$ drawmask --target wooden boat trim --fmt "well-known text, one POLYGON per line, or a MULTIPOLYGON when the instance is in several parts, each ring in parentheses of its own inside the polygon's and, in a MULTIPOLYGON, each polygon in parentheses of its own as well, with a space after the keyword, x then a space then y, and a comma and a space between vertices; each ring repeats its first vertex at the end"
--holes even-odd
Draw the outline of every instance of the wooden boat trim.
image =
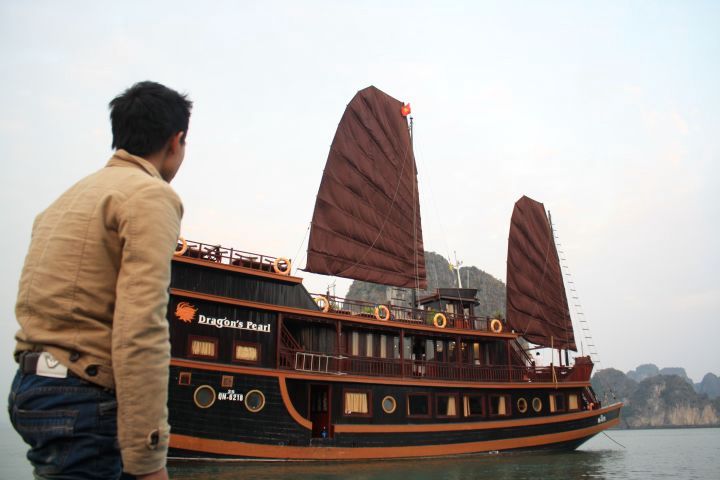
POLYGON ((384 458, 432 457, 537 447, 580 439, 591 436, 618 424, 621 419, 617 418, 594 426, 565 432, 489 441, 450 444, 392 447, 354 447, 350 448, 332 447, 308 447, 269 445, 201 438, 187 435, 171 434, 170 441, 171 448, 216 454, 256 458, 274 458, 313 460, 362 460, 384 458))
MULTIPOLYGON (((294 315, 307 316, 364 324, 385 327, 391 326, 408 330, 421 331, 469 336, 515 339, 519 335, 510 333, 496 333, 466 329, 449 328, 441 329, 423 325, 417 325, 385 321, 374 320, 367 317, 342 315, 329 312, 316 311, 292 307, 283 306, 230 298, 211 294, 201 293, 186 290, 171 288, 169 292, 173 295, 196 299, 233 305, 294 315)), ((275 277, 288 278, 288 277, 271 274, 275 277)))
POLYGON ((250 275, 273 279, 289 283, 299 284, 303 282, 303 278, 287 275, 277 274, 273 272, 268 272, 261 270, 236 265, 232 265, 223 263, 183 256, 173 256, 173 261, 192 264, 206 267, 237 272, 250 275))
POLYGON ((428 386, 456 388, 515 389, 540 389, 583 388, 589 386, 591 382, 562 382, 558 383, 548 382, 517 382, 495 383, 465 382, 452 382, 441 380, 432 380, 420 381, 412 379, 392 379, 385 377, 358 376, 346 375, 338 376, 334 375, 301 373, 290 371, 282 371, 204 362, 173 358, 170 363, 173 366, 223 372, 230 372, 250 375, 291 379, 309 380, 329 382, 381 384, 387 385, 428 386))
POLYGON ((452 423, 421 425, 389 425, 375 424, 371 425, 351 424, 334 424, 335 433, 419 433, 452 431, 485 430, 499 428, 524 427, 584 419, 612 411, 621 407, 621 402, 596 410, 590 410, 573 413, 544 417, 497 421, 490 421, 466 423, 452 423))
POLYGON ((290 415, 298 424, 307 429, 312 430, 312 422, 308 420, 304 417, 296 410, 289 397, 286 384, 286 380, 284 376, 278 374, 278 381, 282 400, 284 405, 286 409, 290 415))

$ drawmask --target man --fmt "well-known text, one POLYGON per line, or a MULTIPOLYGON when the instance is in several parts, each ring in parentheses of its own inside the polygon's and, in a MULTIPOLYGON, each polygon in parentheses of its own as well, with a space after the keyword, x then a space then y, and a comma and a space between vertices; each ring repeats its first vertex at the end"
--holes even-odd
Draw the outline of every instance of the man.
POLYGON ((20 325, 15 353, 19 366, 9 397, 11 421, 30 448, 28 455, 38 479, 115 479, 130 474, 142 479, 168 479, 165 467, 169 433, 167 421, 167 395, 170 349, 166 316, 171 256, 177 244, 183 207, 179 198, 168 184, 173 179, 183 160, 192 103, 184 96, 155 82, 137 83, 110 102, 114 154, 103 169, 77 182, 37 217, 33 225, 32 240, 19 283, 16 317, 20 325))

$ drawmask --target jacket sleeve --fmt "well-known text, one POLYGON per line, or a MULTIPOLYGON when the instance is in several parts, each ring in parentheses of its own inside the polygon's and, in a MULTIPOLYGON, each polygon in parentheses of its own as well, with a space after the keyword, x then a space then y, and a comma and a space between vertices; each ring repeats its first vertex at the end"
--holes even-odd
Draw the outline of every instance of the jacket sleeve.
POLYGON ((135 476, 157 471, 165 466, 169 435, 169 426, 167 422, 167 397, 170 353, 169 332, 166 316, 171 259, 179 234, 182 206, 179 198, 167 184, 158 180, 140 188, 118 208, 118 233, 122 246, 122 255, 118 276, 112 333, 112 361, 118 405, 118 436, 125 471, 135 476))

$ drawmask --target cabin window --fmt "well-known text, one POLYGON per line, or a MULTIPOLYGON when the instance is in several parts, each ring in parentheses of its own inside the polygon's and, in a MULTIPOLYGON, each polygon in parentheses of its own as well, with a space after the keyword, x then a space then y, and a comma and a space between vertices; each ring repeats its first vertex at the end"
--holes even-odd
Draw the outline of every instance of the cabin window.
POLYGON ((265 396, 261 391, 257 390, 250 390, 245 396, 244 404, 247 410, 253 413, 256 413, 263 409, 265 405, 265 396))
POLYGON ((345 404, 344 409, 345 415, 354 415, 369 416, 369 392, 346 391, 344 396, 345 404))
POLYGON ((526 413, 528 409, 528 404, 526 399, 524 398, 519 398, 516 403, 518 412, 522 413, 526 413))
POLYGON ((569 394, 568 397, 568 410, 578 410, 579 408, 578 399, 578 395, 576 394, 569 394))
POLYGON ((436 399, 437 409, 437 416, 442 417, 457 417, 457 395, 437 395, 436 399))
POLYGON ((465 395, 463 398, 463 412, 465 417, 477 417, 484 416, 484 403, 482 395, 465 395))
POLYGON ((446 357, 445 347, 444 349, 445 342, 441 340, 437 340, 436 343, 435 347, 436 357, 438 362, 444 362, 446 357))
POLYGON ((214 338, 189 336, 190 346, 190 356, 193 357, 211 358, 213 359, 217 358, 217 351, 218 339, 214 338))
POLYGON ((429 395, 425 394, 409 394, 407 398, 407 412, 408 416, 430 416, 429 399, 429 395))
POLYGON ((406 336, 403 340, 403 358, 407 360, 413 359, 412 358, 412 353, 413 337, 411 336, 406 336))
POLYGON ((393 339, 393 358, 396 359, 400 359, 400 340, 399 336, 394 336, 393 339))
POLYGON ((259 358, 259 346, 255 344, 236 342, 234 348, 234 360, 237 361, 253 362, 257 362, 259 358))
POLYGON ((452 363, 456 362, 457 361, 456 342, 454 341, 449 341, 448 344, 448 349, 447 362, 452 363))
POLYGON ((480 345, 477 341, 472 344, 472 348, 473 364, 476 365, 481 365, 481 360, 480 345))
POLYGON ((367 333, 366 336, 366 343, 365 356, 368 357, 373 357, 373 348, 374 344, 373 339, 373 334, 371 333, 367 333))
POLYGON ((491 395, 489 398, 489 411, 491 416, 507 416, 510 414, 508 397, 504 395, 491 395))
POLYGON ((216 397, 216 392, 211 386, 207 385, 202 385, 197 388, 194 393, 193 398, 194 402, 197 407, 204 409, 211 407, 215 403, 216 397))
POLYGON ((426 356, 426 360, 434 360, 435 358, 435 349, 434 340, 428 339, 427 338, 425 348, 426 356))
POLYGON ((222 378, 221 382, 221 386, 224 388, 232 388, 234 384, 234 377, 230 375, 223 375, 222 378))
POLYGON ((397 403, 394 397, 390 396, 385 396, 382 401, 382 408, 385 413, 390 414, 394 413, 396 409, 397 405, 397 403))
POLYGON ((181 385, 190 385, 192 376, 191 372, 181 372, 179 373, 178 384, 181 385))
POLYGON ((536 397, 534 397, 532 401, 532 407, 535 412, 538 413, 542 410, 542 402, 540 398, 536 397))
POLYGON ((387 339, 388 341, 388 336, 386 335, 380 335, 380 350, 379 354, 380 358, 388 358, 387 350, 388 344, 387 339))
POLYGON ((360 351, 359 344, 360 337, 359 332, 353 330, 350 334, 350 354, 354 356, 358 356, 360 351))
POLYGON ((550 394, 549 398, 550 413, 565 411, 565 398, 564 394, 550 394))

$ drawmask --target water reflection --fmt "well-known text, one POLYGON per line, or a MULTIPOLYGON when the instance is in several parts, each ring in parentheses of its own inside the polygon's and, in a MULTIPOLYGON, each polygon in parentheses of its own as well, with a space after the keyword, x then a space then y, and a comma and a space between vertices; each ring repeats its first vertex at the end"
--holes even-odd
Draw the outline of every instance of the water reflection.
POLYGON ((481 479, 536 480, 544 478, 612 478, 618 473, 614 467, 622 462, 623 451, 598 450, 550 454, 527 454, 479 455, 434 459, 331 463, 301 462, 252 462, 217 464, 200 464, 190 463, 171 465, 171 475, 173 479, 259 480, 268 478, 301 480, 310 479, 394 480, 401 478, 416 480, 433 480, 437 479, 458 480, 481 479))

